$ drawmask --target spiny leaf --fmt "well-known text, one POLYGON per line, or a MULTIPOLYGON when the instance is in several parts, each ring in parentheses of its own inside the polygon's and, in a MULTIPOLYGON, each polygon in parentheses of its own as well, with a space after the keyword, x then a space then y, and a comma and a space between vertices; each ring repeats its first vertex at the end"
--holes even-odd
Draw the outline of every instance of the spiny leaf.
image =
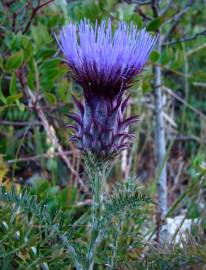
POLYGON ((128 211, 137 207, 141 206, 146 203, 152 203, 151 199, 141 192, 137 185, 133 183, 127 183, 120 186, 119 186, 112 197, 108 200, 106 200, 105 204, 104 217, 105 219, 109 219, 113 216, 118 215, 124 212, 124 211, 128 211))

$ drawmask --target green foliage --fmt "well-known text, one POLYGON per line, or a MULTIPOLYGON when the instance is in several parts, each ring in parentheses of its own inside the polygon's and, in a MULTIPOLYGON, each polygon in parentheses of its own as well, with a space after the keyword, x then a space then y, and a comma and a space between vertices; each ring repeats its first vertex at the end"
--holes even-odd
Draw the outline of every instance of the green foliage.
MULTIPOLYGON (((76 261, 84 265, 84 259, 83 246, 75 244, 73 239, 77 236, 80 229, 74 231, 73 224, 73 211, 65 208, 65 201, 62 206, 61 204, 55 204, 63 198, 58 192, 58 187, 48 187, 48 183, 41 181, 30 193, 25 189, 18 194, 14 187, 9 192, 3 187, 0 188, 0 215, 2 219, 0 226, 0 234, 2 234, 0 245, 1 252, 0 257, 0 265, 6 269, 12 269, 16 266, 20 269, 24 269, 21 267, 28 267, 31 269, 41 269, 45 263, 49 269, 66 269, 68 265, 73 264, 71 260, 76 261), (31 194, 38 194, 40 202, 35 195, 31 194), (76 251, 72 254, 71 249, 76 251), (52 248, 49 246, 52 241, 52 248), (56 200, 53 199, 57 194, 56 200)), ((106 217, 111 217, 120 213, 118 206, 118 202, 123 209, 127 207, 127 214, 130 209, 138 208, 141 203, 147 202, 146 197, 141 197, 141 193, 138 193, 136 186, 129 184, 118 187, 119 192, 110 201, 106 201, 104 212, 106 217), (121 194, 120 190, 124 190, 128 192, 121 194), (139 200, 135 203, 133 200, 135 199, 139 200), (132 192, 136 193, 132 197, 132 192)), ((102 224, 104 231, 107 230, 107 235, 111 233, 103 214, 102 224)))
POLYGON ((162 270, 171 269, 177 270, 190 269, 193 267, 200 269, 204 269, 206 262, 206 242, 202 239, 204 239, 204 232, 199 228, 195 236, 188 234, 186 240, 182 239, 180 243, 171 245, 165 245, 164 247, 160 247, 148 246, 148 250, 145 255, 145 259, 144 262, 139 264, 139 269, 144 269, 144 267, 153 270, 162 270))
POLYGON ((150 60, 153 62, 157 62, 159 60, 160 56, 159 52, 156 50, 155 50, 151 53, 150 58, 150 60))
POLYGON ((128 214, 130 210, 137 208, 139 209, 144 206, 144 204, 152 203, 151 199, 145 194, 143 192, 132 180, 131 182, 125 183, 122 185, 119 184, 114 190, 113 195, 105 200, 105 208, 103 216, 104 214, 106 221, 110 220, 114 216, 124 215, 127 211, 128 214))
POLYGON ((39 203, 36 197, 30 195, 25 189, 19 194, 17 194, 14 188, 8 193, 2 186, 0 190, 1 212, 1 227, 0 231, 1 235, 0 250, 1 248, 0 259, 0 264, 2 269, 15 269, 13 268, 23 269, 27 268, 32 269, 42 269, 42 265, 46 265, 48 269, 67 269, 67 266, 71 264, 70 259, 70 253, 66 250, 70 248, 72 240, 71 238, 71 234, 73 230, 71 224, 72 217, 71 212, 62 210, 59 208, 53 208, 49 210, 48 206, 43 200, 39 203))
POLYGON ((154 32, 158 30, 162 22, 162 18, 161 17, 157 17, 159 18, 156 18, 150 22, 147 26, 147 30, 150 31, 154 31, 154 32))

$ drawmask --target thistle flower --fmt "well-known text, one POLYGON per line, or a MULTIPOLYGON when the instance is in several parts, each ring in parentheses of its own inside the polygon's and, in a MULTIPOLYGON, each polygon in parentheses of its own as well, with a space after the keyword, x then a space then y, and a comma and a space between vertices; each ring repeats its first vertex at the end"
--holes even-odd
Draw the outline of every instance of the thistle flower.
POLYGON ((72 72, 74 78, 79 85, 83 88, 84 98, 84 105, 74 97, 73 98, 79 112, 69 116, 74 120, 75 124, 71 126, 75 131, 75 135, 70 138, 78 148, 84 151, 89 151, 100 157, 107 157, 115 155, 128 146, 135 135, 128 133, 128 127, 139 119, 135 116, 125 119, 124 115, 128 102, 128 97, 124 97, 124 91, 130 87, 135 76, 140 73, 148 58, 150 53, 157 39, 144 30, 138 30, 131 22, 130 26, 123 22, 119 23, 115 32, 113 34, 111 21, 105 22, 104 20, 100 25, 96 24, 94 28, 89 21, 84 20, 80 22, 77 33, 77 25, 70 23, 61 30, 60 35, 60 41, 57 41, 66 58, 68 65, 72 72))

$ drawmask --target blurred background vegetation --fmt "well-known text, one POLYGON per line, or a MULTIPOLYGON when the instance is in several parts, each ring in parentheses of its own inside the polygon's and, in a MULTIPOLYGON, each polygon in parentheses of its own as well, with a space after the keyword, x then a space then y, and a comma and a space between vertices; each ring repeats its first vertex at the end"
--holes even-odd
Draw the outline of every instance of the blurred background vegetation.
MULTIPOLYGON (((87 240, 86 229, 91 202, 91 194, 87 179, 84 174, 84 167, 79 153, 68 140, 71 131, 64 128, 70 121, 66 115, 73 110, 72 93, 81 99, 81 89, 73 81, 54 38, 54 33, 58 34, 61 27, 70 21, 77 22, 86 17, 94 23, 110 17, 115 27, 118 21, 134 22, 139 28, 146 27, 149 32, 160 32, 165 37, 161 52, 154 50, 143 73, 139 76, 131 90, 131 101, 127 114, 140 114, 143 120, 134 128, 137 138, 132 145, 130 150, 123 153, 116 161, 108 179, 108 193, 112 190, 114 183, 126 182, 131 176, 155 202, 157 195, 157 186, 158 176, 156 168, 154 131, 156 123, 154 118, 155 106, 154 86, 155 82, 154 69, 157 65, 161 67, 162 75, 161 93, 163 101, 163 112, 165 135, 168 150, 165 158, 167 162, 167 190, 169 211, 167 217, 182 216, 186 219, 198 221, 198 225, 183 243, 168 247, 163 250, 159 249, 154 245, 144 248, 145 239, 153 239, 151 235, 159 227, 155 220, 156 210, 154 206, 146 205, 127 214, 131 217, 126 223, 119 222, 120 217, 116 218, 111 225, 111 232, 114 225, 118 227, 120 231, 114 269, 191 269, 191 265, 196 265, 194 269, 202 269, 206 264, 205 222, 206 170, 206 52, 205 1, 165 0, 159 1, 158 14, 155 13, 155 1, 81 0, 74 1, 66 0, 52 0, 48 1, 32 0, 1 0, 0 5, 0 184, 13 194, 7 201, 1 197, 0 208, 0 269, 73 269, 69 254, 59 242, 57 232, 35 212, 35 207, 28 197, 22 202, 24 209, 30 201, 32 207, 27 215, 19 210, 19 205, 15 201, 15 194, 11 190, 14 185, 18 194, 27 187, 36 198, 40 208, 47 204, 47 213, 51 219, 51 224, 55 224, 59 214, 52 210, 58 208, 61 216, 65 216, 62 230, 72 234, 71 238, 83 254, 87 240)), ((112 247, 106 248, 103 243, 97 257, 97 269, 106 269, 107 258, 111 257, 112 247)), ((112 233, 107 236, 112 239, 112 233)))

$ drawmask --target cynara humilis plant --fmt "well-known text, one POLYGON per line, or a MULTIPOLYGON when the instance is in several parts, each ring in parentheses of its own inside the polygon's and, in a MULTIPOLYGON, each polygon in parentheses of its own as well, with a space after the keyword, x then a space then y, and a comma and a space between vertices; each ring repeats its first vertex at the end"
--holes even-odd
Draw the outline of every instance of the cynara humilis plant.
POLYGON ((101 219, 102 195, 101 197, 103 179, 105 174, 105 169, 110 161, 120 152, 129 146, 129 144, 134 137, 128 130, 129 126, 138 121, 138 116, 125 117, 125 111, 127 107, 129 98, 127 91, 131 86, 135 77, 141 72, 156 42, 157 37, 154 37, 145 30, 138 30, 136 26, 132 23, 128 25, 123 22, 119 22, 115 31, 113 31, 111 20, 97 23, 94 27, 89 21, 85 20, 78 25, 70 23, 60 31, 60 40, 57 39, 58 44, 65 57, 74 79, 83 89, 84 100, 83 103, 73 97, 74 102, 78 111, 69 116, 74 120, 74 124, 67 126, 74 130, 74 135, 70 138, 74 143, 77 148, 83 152, 86 159, 86 169, 88 174, 91 179, 93 194, 93 204, 92 227, 91 237, 87 257, 87 269, 93 269, 94 261, 95 248, 101 237, 100 227, 101 219))

